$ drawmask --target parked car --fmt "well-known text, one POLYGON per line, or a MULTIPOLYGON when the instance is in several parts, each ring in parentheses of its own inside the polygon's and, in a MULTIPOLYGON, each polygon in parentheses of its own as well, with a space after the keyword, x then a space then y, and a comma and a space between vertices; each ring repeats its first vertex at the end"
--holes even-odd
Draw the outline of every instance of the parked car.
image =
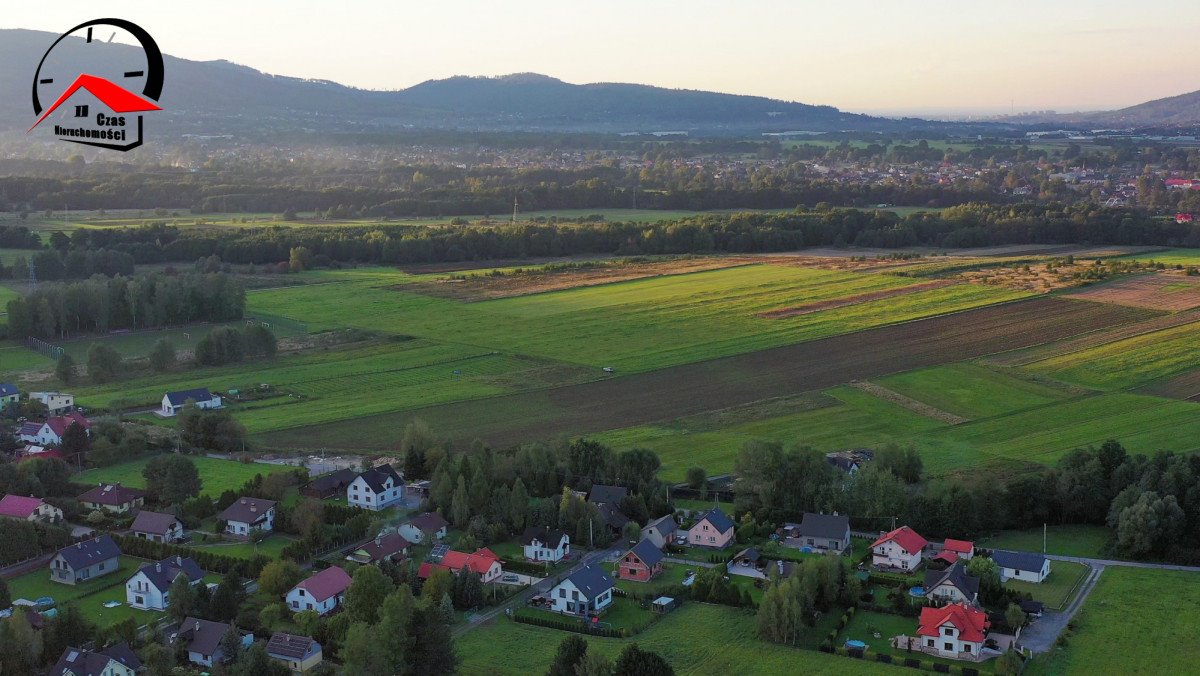
POLYGON ((510 573, 508 574, 504 574, 501 578, 501 582, 511 583, 515 583, 519 582, 519 576, 515 574, 510 573))

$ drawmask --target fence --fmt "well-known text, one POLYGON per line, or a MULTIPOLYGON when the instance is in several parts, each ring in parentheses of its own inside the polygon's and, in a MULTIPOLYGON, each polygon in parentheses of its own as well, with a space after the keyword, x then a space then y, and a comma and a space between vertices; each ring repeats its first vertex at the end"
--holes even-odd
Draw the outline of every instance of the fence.
POLYGON ((57 361, 65 351, 62 347, 47 342, 38 338, 29 335, 25 340, 25 346, 30 349, 52 360, 57 361))
POLYGON ((256 312, 245 316, 246 322, 256 322, 267 328, 271 329, 277 334, 284 331, 296 334, 308 334, 308 326, 306 322, 290 318, 285 316, 266 313, 256 312))

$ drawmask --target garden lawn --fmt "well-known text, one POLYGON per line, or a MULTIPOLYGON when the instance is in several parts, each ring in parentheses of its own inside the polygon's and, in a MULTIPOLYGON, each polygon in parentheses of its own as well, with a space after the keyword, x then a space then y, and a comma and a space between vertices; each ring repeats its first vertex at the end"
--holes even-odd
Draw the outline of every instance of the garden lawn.
POLYGON ((52 370, 54 362, 38 353, 25 347, 22 341, 14 340, 0 341, 0 374, 9 379, 18 372, 34 369, 52 370))
MULTIPOLYGON (((757 637, 754 612, 715 605, 690 603, 668 615, 642 633, 629 639, 587 638, 590 650, 597 650, 614 660, 626 645, 636 643, 643 649, 658 653, 668 661, 679 676, 707 676, 738 673, 772 674, 841 675, 853 670, 854 674, 900 674, 896 667, 864 662, 848 663, 844 657, 763 642, 757 637)), ((474 629, 455 641, 455 648, 461 660, 460 673, 469 676, 500 675, 517 676, 544 673, 549 666, 560 642, 570 634, 566 632, 516 623, 505 619, 474 629)))
MULTIPOLYGON (((1096 558, 1114 558, 1107 553, 1107 547, 1113 536, 1112 531, 1104 526, 1082 525, 1059 525, 1048 527, 1046 531, 1046 552, 1054 555, 1096 558)), ((1014 531, 1004 531, 994 536, 981 539, 975 543, 980 547, 1018 551, 1041 552, 1043 548, 1043 528, 1014 531)))
POLYGON ((119 561, 119 569, 115 572, 94 578, 74 586, 50 581, 49 566, 6 581, 13 600, 24 598, 32 601, 43 596, 54 598, 57 607, 67 602, 74 602, 88 620, 100 627, 106 627, 130 617, 135 617, 141 625, 161 617, 162 613, 135 609, 126 605, 125 582, 147 561, 123 555, 119 561), (112 608, 105 608, 103 604, 110 601, 120 601, 122 605, 112 608))
POLYGON ((256 544, 252 542, 220 543, 193 545, 192 548, 233 557, 247 559, 253 558, 257 555, 263 555, 273 559, 279 559, 283 548, 294 542, 296 538, 275 534, 256 544))
POLYGON ((1079 585, 1090 569, 1086 564, 1063 561, 1051 561, 1051 572, 1043 582, 1037 583, 1011 580, 1005 583, 1005 587, 1022 593, 1029 593, 1034 600, 1043 602, 1048 609, 1059 610, 1065 609, 1075 597, 1079 585))
POLYGON ((662 573, 648 582, 641 582, 616 578, 616 586, 627 592, 641 594, 658 594, 671 587, 681 584, 684 580, 689 570, 698 575, 703 569, 697 566, 689 566, 681 564, 665 563, 662 573))
MULTIPOLYGON (((186 456, 195 464, 202 482, 202 492, 216 500, 225 490, 237 491, 257 474, 267 475, 294 469, 286 466, 262 463, 244 463, 201 456, 186 456)), ((99 483, 119 483, 123 485, 138 488, 145 488, 146 482, 142 472, 151 458, 147 458, 111 466, 88 470, 75 476, 73 480, 82 484, 93 485, 99 483)))
POLYGON ((1191 672, 1200 661, 1200 642, 1195 641, 1200 632, 1200 616, 1190 610, 1200 605, 1200 589, 1196 573, 1125 567, 1108 567, 1101 575, 1098 583, 1073 621, 1076 626, 1064 648, 1057 648, 1037 658, 1025 672, 1034 676, 1076 674, 1174 674, 1191 672))
MULTIPOLYGON (((599 619, 600 625, 608 624, 613 629, 627 629, 632 633, 653 621, 654 617, 651 611, 642 609, 638 601, 626 598, 614 597, 611 604, 599 619)), ((556 620, 562 622, 574 623, 583 622, 579 618, 544 609, 524 607, 519 612, 526 615, 556 620)))
MULTIPOLYGON (((900 660, 911 657, 920 660, 927 665, 931 663, 962 665, 961 661, 932 656, 916 651, 894 648, 889 644, 889 639, 896 635, 915 636, 918 626, 918 618, 866 611, 856 613, 835 640, 835 647, 843 646, 846 640, 858 640, 867 644, 869 653, 865 662, 870 661, 873 653, 880 652, 890 654, 896 659, 900 660), (880 638, 874 638, 872 628, 880 633, 880 638)), ((980 673, 993 673, 991 665, 995 662, 986 662, 978 665, 980 673)))
POLYGON ((967 418, 984 418, 1048 404, 1067 398, 1068 394, 1061 390, 1011 377, 986 367, 971 363, 958 363, 889 376, 876 381, 883 386, 941 410, 967 418))

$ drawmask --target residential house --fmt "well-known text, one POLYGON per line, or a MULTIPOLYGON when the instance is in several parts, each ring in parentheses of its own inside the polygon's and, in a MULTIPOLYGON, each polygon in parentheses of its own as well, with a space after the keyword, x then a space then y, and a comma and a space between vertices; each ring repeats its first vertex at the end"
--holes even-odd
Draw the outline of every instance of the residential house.
POLYGON ((17 436, 19 440, 28 444, 38 444, 39 435, 44 424, 43 422, 28 421, 21 424, 17 432, 17 436))
POLYGON ((630 522, 629 518, 621 512, 617 505, 613 503, 599 503, 597 507, 598 512, 607 529, 615 536, 620 536, 623 532, 625 525, 630 522))
POLYGON ((20 393, 18 388, 13 383, 0 383, 0 411, 10 406, 19 404, 20 393))
POLYGON ((170 601, 169 592, 174 581, 181 576, 185 577, 192 586, 204 584, 204 572, 193 559, 175 555, 158 562, 144 564, 126 583, 128 605, 135 608, 147 610, 166 610, 170 601))
MULTIPOLYGON (((188 616, 179 626, 168 631, 167 640, 170 645, 182 644, 185 648, 190 662, 209 667, 228 661, 234 656, 226 656, 223 645, 223 639, 232 626, 227 623, 210 621, 188 616)), ((253 642, 253 633, 240 631, 242 648, 248 648, 253 642)))
POLYGON ((425 512, 400 525, 397 531, 407 540, 415 544, 421 544, 432 541, 440 540, 446 536, 449 523, 441 515, 435 512, 425 512))
POLYGON ((559 562, 570 554, 570 537, 562 531, 549 529, 542 527, 530 527, 525 530, 521 537, 524 555, 528 560, 538 562, 559 562))
POLYGON ((408 550, 412 543, 399 534, 394 532, 385 534, 382 530, 374 540, 363 545, 346 556, 346 560, 362 564, 376 564, 383 561, 397 562, 402 560, 407 556, 408 550))
POLYGON ((59 550, 50 562, 51 581, 72 585, 100 576, 110 574, 118 570, 121 551, 109 535, 103 535, 96 538, 70 545, 59 550))
POLYGON ((323 500, 344 495, 348 486, 353 482, 357 475, 354 471, 349 468, 345 468, 316 478, 299 489, 300 494, 314 499, 323 500))
POLYGON ((50 676, 133 676, 142 670, 142 664, 127 643, 122 642, 99 650, 88 650, 71 647, 66 648, 49 673, 50 676))
POLYGON ((141 490, 123 486, 119 483, 113 484, 101 484, 80 495, 77 499, 85 509, 113 512, 123 514, 139 508, 144 504, 147 493, 141 490))
POLYGON ((163 396, 159 413, 163 416, 168 417, 176 415, 190 400, 199 409, 217 409, 223 407, 221 396, 213 394, 206 388, 195 388, 187 390, 168 392, 163 396))
POLYGON ((256 498, 244 497, 238 499, 219 514, 218 518, 226 523, 225 532, 234 535, 247 536, 254 531, 262 530, 267 532, 272 530, 277 505, 274 501, 256 498))
POLYGON ((732 520, 718 507, 714 507, 700 517, 688 531, 688 545, 718 549, 726 548, 734 539, 735 526, 732 520))
POLYGON ((663 568, 664 554, 651 540, 643 539, 627 552, 619 561, 617 567, 617 574, 620 579, 642 582, 646 582, 652 579, 662 572, 663 568))
POLYGON ((977 659, 986 640, 990 623, 986 613, 970 605, 963 603, 956 603, 937 608, 927 607, 922 609, 919 620, 918 637, 921 642, 920 649, 929 654, 952 659, 977 659))
POLYGON ((311 638, 306 636, 301 636, 280 632, 274 632, 267 644, 267 654, 270 658, 280 662, 295 676, 299 676, 309 672, 322 662, 323 658, 321 645, 311 638))
POLYGON ((288 608, 295 612, 306 610, 314 610, 320 615, 326 615, 344 602, 345 593, 352 581, 350 575, 341 567, 331 566, 301 581, 286 594, 285 598, 288 608))
POLYGON ((826 462, 852 476, 856 474, 862 467, 867 462, 874 458, 874 452, 868 449, 851 449, 849 450, 838 451, 825 454, 826 462))
POLYGON ((902 526, 883 535, 871 545, 873 566, 878 568, 908 571, 918 568, 922 559, 922 553, 928 541, 907 526, 902 526))
POLYGON ((182 523, 173 515, 145 510, 139 511, 132 524, 130 530, 135 537, 158 542, 176 542, 183 538, 184 531, 182 523))
POLYGON ((1037 583, 1041 583, 1050 574, 1051 568, 1050 560, 1044 554, 998 550, 993 550, 991 557, 999 567, 1002 581, 1013 580, 1037 583))
POLYGON ((47 414, 50 416, 59 416, 74 410, 74 395, 55 392, 32 392, 29 399, 38 401, 47 407, 47 414))
POLYGON ((972 605, 977 605, 980 581, 978 577, 972 576, 967 573, 965 566, 962 562, 958 562, 945 570, 941 571, 927 570, 925 574, 925 582, 926 598, 938 604, 953 603, 966 603, 972 605))
POLYGON ((611 504, 618 505, 628 494, 628 489, 624 487, 596 484, 591 487, 586 501, 597 504, 611 504))
POLYGON ((39 445, 27 444, 17 450, 17 462, 22 462, 33 459, 46 458, 64 458, 63 454, 59 450, 39 445))
POLYGON ((73 424, 78 424, 90 435, 91 422, 78 411, 71 411, 65 415, 50 417, 34 431, 30 423, 23 424, 19 432, 22 441, 38 444, 57 446, 62 444, 63 437, 68 427, 73 424))
POLYGON ((404 484, 399 474, 388 463, 363 471, 346 487, 347 504, 374 511, 385 509, 403 501, 404 484))
POLYGON ((660 518, 649 522, 642 530, 642 539, 651 541, 658 549, 663 549, 672 542, 678 529, 678 525, 674 518, 673 514, 668 514, 660 518))
POLYGON ((418 570, 418 577, 425 580, 437 569, 445 569, 455 574, 465 567, 481 576, 481 581, 485 583, 498 579, 503 573, 499 557, 488 548, 481 548, 470 554, 451 550, 446 552, 439 561, 435 561, 422 563, 418 570))
POLYGON ((735 554, 730 564, 731 566, 752 567, 756 569, 765 568, 765 561, 761 556, 759 551, 754 546, 743 550, 735 554))
POLYGON ((840 554, 850 546, 850 526, 849 519, 846 515, 831 514, 805 513, 797 530, 798 537, 796 541, 802 547, 824 550, 840 554))
POLYGON ((40 498, 11 495, 5 495, 0 500, 0 517, 12 518, 29 521, 35 521, 49 523, 56 523, 62 521, 63 513, 61 509, 44 501, 40 498))
POLYGON ((550 599, 551 607, 555 612, 585 616, 596 615, 603 612, 612 602, 614 582, 599 566, 593 564, 584 567, 574 572, 550 590, 550 599))
POLYGON ((947 565, 951 565, 961 560, 970 560, 974 554, 974 546, 972 542, 952 539, 946 539, 943 544, 941 549, 930 560, 943 563, 947 565))

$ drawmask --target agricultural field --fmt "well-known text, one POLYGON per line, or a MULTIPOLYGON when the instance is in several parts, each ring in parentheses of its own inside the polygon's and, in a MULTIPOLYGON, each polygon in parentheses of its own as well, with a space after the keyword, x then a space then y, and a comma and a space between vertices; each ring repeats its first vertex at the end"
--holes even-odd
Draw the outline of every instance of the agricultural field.
POLYGON ((1200 306, 1200 277, 1185 276, 1179 273, 1158 272, 1149 274, 1123 277, 1107 282, 1086 287, 1068 294, 1068 296, 1098 302, 1104 302, 1172 312, 1190 309, 1200 306))
MULTIPOLYGON (((1103 526, 1075 525, 1056 525, 1047 527, 1045 541, 1047 553, 1058 555, 1091 558, 1112 558, 1107 552, 1108 545, 1113 538, 1113 531, 1103 526)), ((976 544, 981 547, 1023 551, 1041 552, 1043 548, 1043 528, 1037 528, 1021 531, 1005 531, 992 536, 978 540, 976 544)))
MULTIPOLYGON (((198 456, 189 456, 196 466, 202 482, 202 492, 216 500, 226 489, 236 491, 257 474, 265 476, 290 469, 284 466, 261 463, 249 463, 198 456)), ((110 483, 118 482, 123 485, 138 488, 145 488, 146 484, 142 471, 151 458, 139 460, 106 467, 87 470, 75 476, 73 480, 83 484, 110 483)))
POLYGON ((1150 262, 1160 262, 1169 266, 1191 266, 1200 265, 1200 249, 1177 248, 1146 253, 1132 254, 1122 258, 1150 262))
POLYGON ((1057 379, 1093 388, 1108 390, 1120 390, 1172 376, 1193 368, 1200 362, 1200 322, 1143 334, 1121 340, 1042 360, 1028 365, 1029 370, 1057 379))
POLYGON ((971 363, 958 363, 903 373, 879 379, 879 383, 887 388, 942 410, 970 419, 985 418, 1054 403, 1070 396, 1068 392, 1041 384, 1020 379, 987 367, 971 363))
POLYGON ((1200 645, 1193 639, 1200 630, 1196 614, 1180 610, 1194 608, 1200 601, 1200 585, 1195 584, 1195 573, 1123 567, 1107 567, 1074 620, 1075 627, 1065 647, 1056 647, 1030 664, 1026 672, 1035 676, 1095 673, 1146 674, 1181 673, 1200 660, 1200 645), (1135 637, 1154 636, 1153 640, 1140 640, 1135 637))

